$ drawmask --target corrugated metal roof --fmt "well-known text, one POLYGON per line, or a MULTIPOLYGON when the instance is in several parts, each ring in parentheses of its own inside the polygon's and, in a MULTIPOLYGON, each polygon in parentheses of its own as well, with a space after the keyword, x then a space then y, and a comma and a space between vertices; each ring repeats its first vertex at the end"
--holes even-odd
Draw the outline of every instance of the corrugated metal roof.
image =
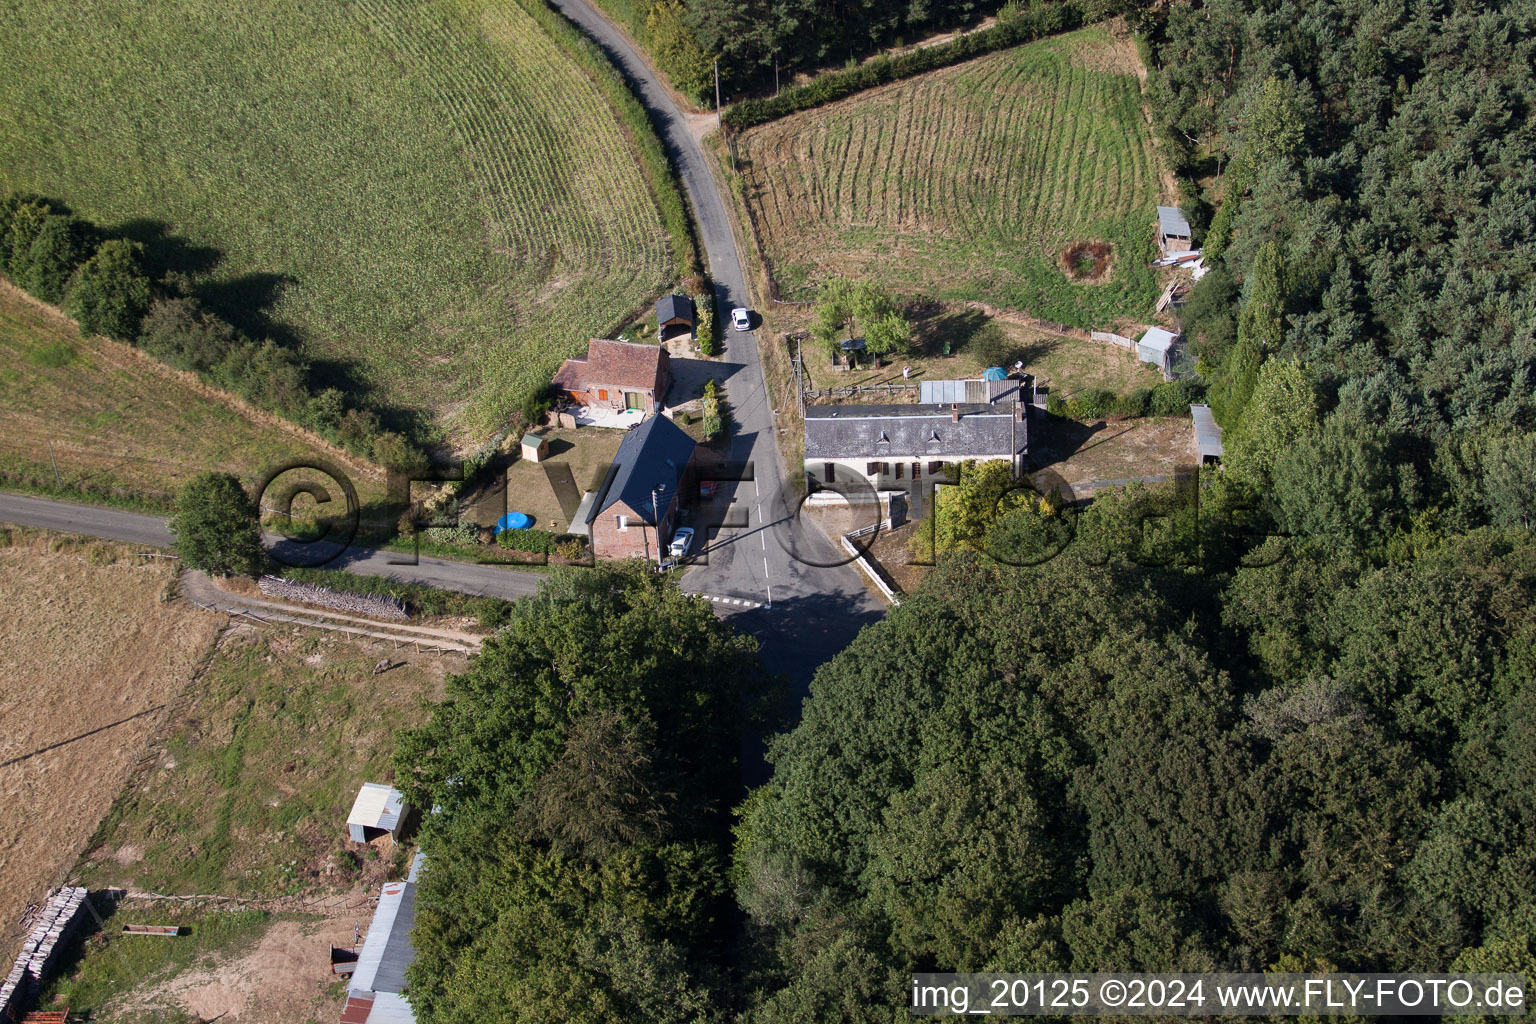
POLYGON ((949 405, 855 405, 806 407, 805 424, 805 460, 860 458, 887 460, 917 460, 989 455, 1006 456, 1028 451, 1028 422, 1016 418, 1017 405, 960 404, 961 419, 954 420, 949 405))
POLYGON ((1161 352, 1165 353, 1175 344, 1178 336, 1162 328, 1154 327, 1147 330, 1138 341, 1138 345, 1161 352))
POLYGON ((1223 456, 1222 428, 1216 423, 1209 405, 1191 405, 1191 412, 1198 453, 1202 459, 1209 457, 1219 457, 1223 456))
POLYGON ((378 906, 361 950, 349 987, 349 993, 399 993, 405 988, 405 970, 413 958, 409 935, 414 923, 415 884, 407 881, 387 883, 382 887, 378 906))
POLYGON ((962 403, 975 404, 1005 400, 1015 401, 1020 399, 1019 381, 1005 376, 992 379, 985 378, 923 381, 919 383, 919 404, 947 404, 962 403))
POLYGON ((966 401, 966 380, 927 380, 919 383, 919 398, 921 404, 955 403, 966 401))
POLYGON ((1157 211, 1160 228, 1162 234, 1188 238, 1192 236, 1191 228, 1186 218, 1180 209, 1175 207, 1158 206, 1157 211))
POLYGON ((382 993, 376 996, 367 1024, 415 1024, 416 1018, 405 996, 391 993, 382 993))
POLYGON ((392 831, 398 825, 404 804, 403 795, 392 787, 384 784, 364 783, 361 788, 347 819, 347 825, 358 825, 368 828, 378 828, 392 831))

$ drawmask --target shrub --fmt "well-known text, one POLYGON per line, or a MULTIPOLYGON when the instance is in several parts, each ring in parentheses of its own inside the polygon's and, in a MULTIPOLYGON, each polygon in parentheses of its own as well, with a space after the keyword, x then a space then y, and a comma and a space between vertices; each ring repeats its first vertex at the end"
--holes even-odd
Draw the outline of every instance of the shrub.
POLYGON ((1149 411, 1153 389, 1149 387, 1136 389, 1128 395, 1120 396, 1110 403, 1110 414, 1127 418, 1138 418, 1146 416, 1149 411))
POLYGON ((217 575, 256 574, 265 565, 266 557, 260 541, 258 512, 256 506, 237 479, 229 473, 204 472, 191 479, 179 492, 169 529, 175 537, 174 548, 184 565, 217 575))
POLYGON ((409 474, 417 472, 425 468, 427 461, 425 455, 398 433, 391 431, 382 431, 373 438, 371 449, 373 461, 387 469, 409 474))
POLYGON ((474 526, 464 525, 428 527, 420 531, 421 537, 433 543, 460 546, 476 546, 478 542, 478 528, 474 526))
POLYGON ((504 625, 510 620, 512 608, 511 602, 503 599, 488 596, 475 599, 472 605, 472 612, 481 628, 495 629, 504 625))
POLYGON ((502 530, 496 537, 498 546, 509 550, 541 554, 549 553, 551 540, 553 535, 546 531, 531 528, 502 530))
POLYGON ((142 323, 139 344, 146 352, 179 369, 205 373, 222 362, 239 342, 239 336, 233 327, 221 319, 204 311, 196 300, 191 298, 173 298, 153 301, 142 323))
POLYGON ((691 412, 686 411, 680 411, 674 416, 674 421, 683 426, 691 425, 695 419, 691 412))
POLYGON ((84 226, 73 217, 55 214, 44 217, 21 266, 12 268, 12 275, 23 289, 43 302, 57 304, 63 299, 69 279, 89 255, 84 226))
POLYGON ((85 334, 100 334, 122 341, 131 341, 137 338, 142 320, 150 304, 150 283, 140 264, 142 245, 124 239, 113 239, 102 243, 91 257, 76 272, 69 286, 65 301, 65 310, 76 319, 85 334))
POLYGON ((696 318, 695 335, 702 353, 707 356, 719 355, 720 348, 716 335, 713 294, 706 289, 705 293, 695 296, 696 318))
POLYGON ((1188 414, 1190 405, 1198 402, 1204 397, 1205 387, 1202 382, 1192 379, 1181 379, 1162 383, 1153 388, 1150 401, 1150 414, 1154 416, 1182 416, 1188 414))
POLYGON ((966 342, 967 347, 984 365, 1007 367, 1017 359, 1020 347, 997 323, 989 321, 974 332, 966 342))

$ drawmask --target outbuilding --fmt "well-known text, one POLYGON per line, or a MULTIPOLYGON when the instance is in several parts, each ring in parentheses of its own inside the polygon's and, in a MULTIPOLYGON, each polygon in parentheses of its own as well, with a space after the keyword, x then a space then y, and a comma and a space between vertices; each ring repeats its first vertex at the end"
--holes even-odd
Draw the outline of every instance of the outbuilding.
POLYGON ((657 304, 657 316, 658 334, 664 340, 682 333, 693 333, 696 322, 696 309, 693 300, 686 295, 670 294, 661 298, 657 304))
POLYGON ((1137 342, 1137 356, 1139 360, 1155 365, 1166 377, 1170 374, 1172 361, 1171 352, 1179 337, 1163 328, 1154 327, 1147 330, 1137 342))
POLYGON ((409 808, 400 792, 387 784, 364 783, 361 788, 347 819, 349 835, 354 842, 365 843, 387 834, 398 840, 403 829, 409 808))
POLYGON ((1223 430, 1215 421, 1209 405, 1199 404, 1190 406, 1198 458, 1202 465, 1220 461, 1224 453, 1222 437, 1223 430))
POLYGON ((1157 242, 1161 251, 1165 256, 1175 253, 1187 252, 1193 250, 1191 226, 1182 211, 1176 207, 1157 206, 1158 224, 1157 242))
POLYGON ((406 971, 415 956, 410 935, 414 925, 416 887, 425 858, 419 852, 414 859, 407 880, 383 884, 376 909, 349 983, 340 1024, 413 1024, 416 1018, 406 995, 406 971))
POLYGON ((549 438, 538 434, 530 432, 522 436, 520 443, 522 459, 536 463, 540 462, 548 455, 549 438))

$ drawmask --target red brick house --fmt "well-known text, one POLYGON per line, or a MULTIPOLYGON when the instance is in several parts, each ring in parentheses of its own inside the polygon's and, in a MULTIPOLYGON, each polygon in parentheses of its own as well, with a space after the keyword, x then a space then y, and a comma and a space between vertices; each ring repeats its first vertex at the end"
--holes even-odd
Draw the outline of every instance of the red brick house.
POLYGON ((567 359, 553 379, 553 388, 579 405, 617 411, 628 409, 654 413, 663 400, 670 381, 669 356, 665 349, 657 345, 636 344, 602 339, 591 339, 585 359, 567 359))
POLYGON ((594 556, 613 559, 636 557, 655 562, 671 539, 681 494, 695 483, 695 442, 669 419, 655 415, 627 433, 586 520, 594 556))

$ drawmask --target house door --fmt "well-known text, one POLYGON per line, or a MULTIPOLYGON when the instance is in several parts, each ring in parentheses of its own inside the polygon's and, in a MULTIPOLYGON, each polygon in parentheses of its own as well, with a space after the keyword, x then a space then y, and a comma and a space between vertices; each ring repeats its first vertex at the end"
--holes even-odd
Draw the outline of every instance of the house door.
POLYGON ((645 397, 642 393, 636 392, 625 392, 625 401, 626 409, 631 410, 644 410, 645 397))

